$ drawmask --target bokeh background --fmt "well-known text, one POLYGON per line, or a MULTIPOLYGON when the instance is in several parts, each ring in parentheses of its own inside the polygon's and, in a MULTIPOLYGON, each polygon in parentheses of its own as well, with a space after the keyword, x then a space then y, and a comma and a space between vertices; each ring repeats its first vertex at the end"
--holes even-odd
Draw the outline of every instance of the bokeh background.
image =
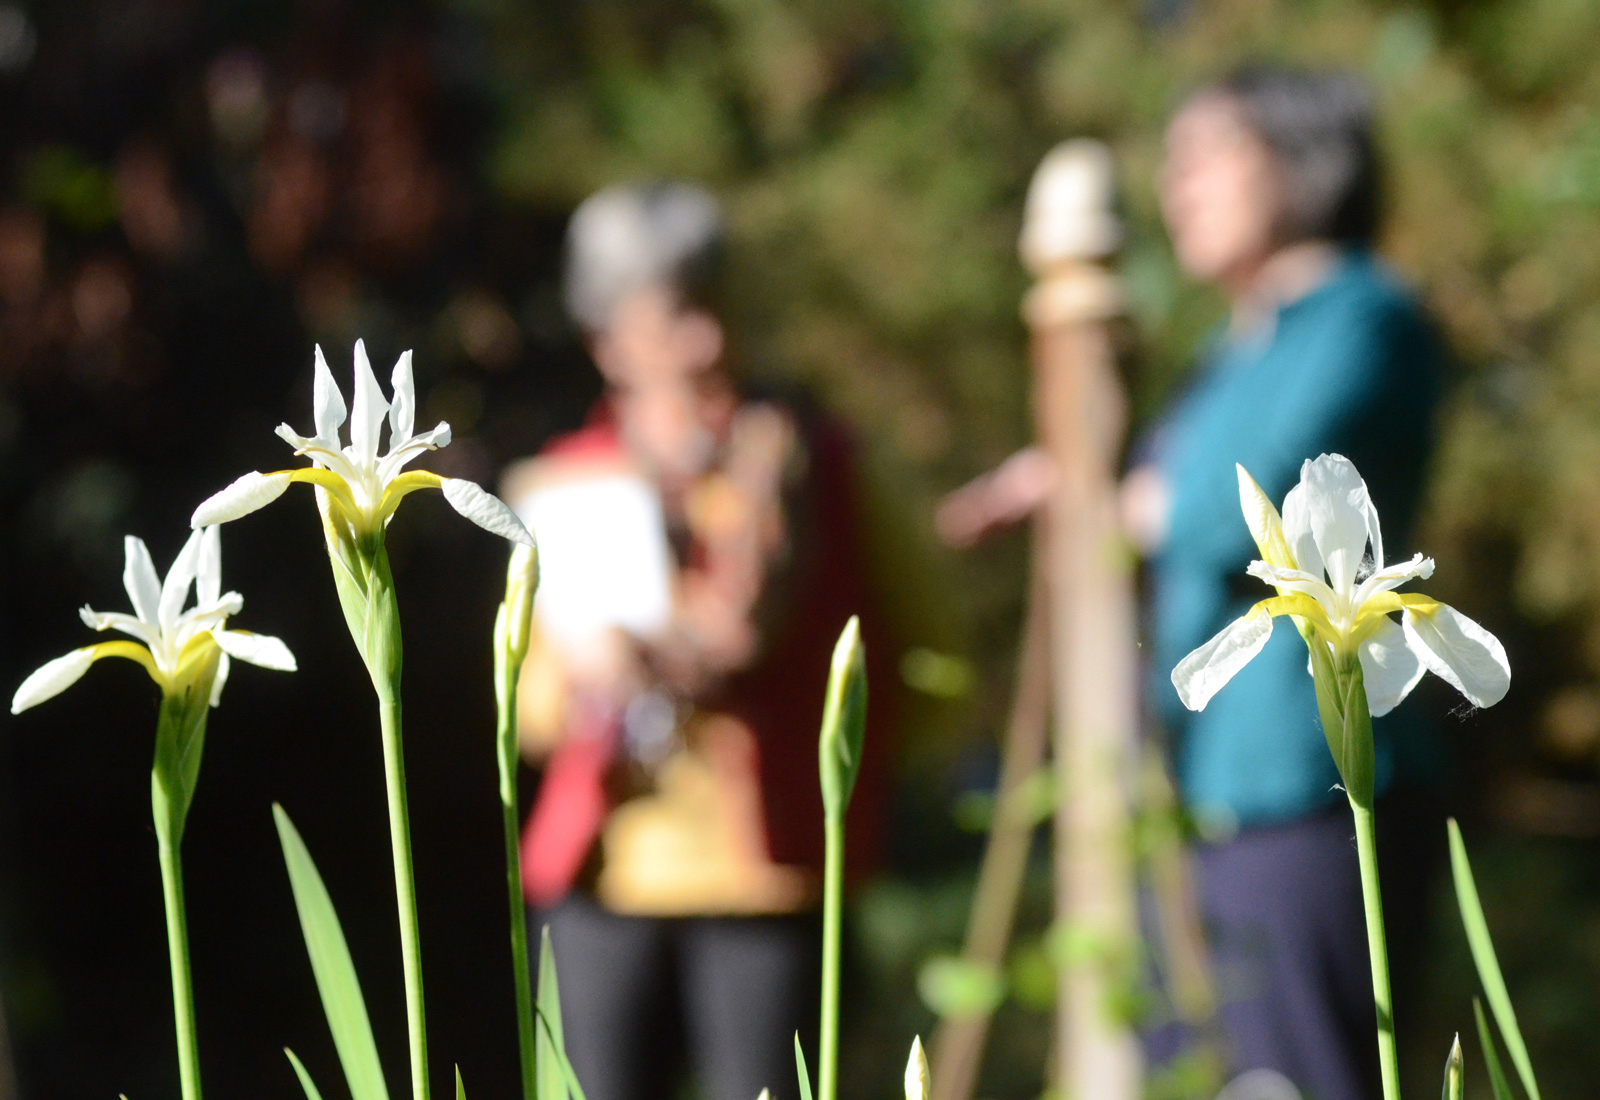
MULTIPOLYGON (((1441 563, 1438 591, 1505 639, 1516 677, 1503 705, 1451 721, 1459 752, 1450 808, 1463 816, 1525 1033, 1551 1096, 1588 1094, 1600 1064, 1600 493, 1600 7, 1586 0, 482 0, 386 3, 351 0, 45 0, 0 4, 0 684, 83 641, 76 606, 120 607, 121 536, 141 534, 163 567, 182 543, 193 504, 244 470, 283 465, 277 422, 309 423, 311 344, 321 341, 341 374, 359 334, 381 366, 414 347, 423 419, 449 419, 457 438, 433 468, 492 484, 499 468, 580 421, 599 384, 558 304, 564 218, 591 189, 622 179, 687 175, 727 200, 735 246, 731 326, 745 376, 806 385, 859 433, 879 580, 907 663, 893 840, 885 872, 853 901, 845 1095, 894 1095, 907 1037, 934 1021, 916 993, 920 965, 959 942, 1014 659, 1026 571, 1020 534, 960 556, 936 546, 930 516, 937 496, 1027 442, 1028 384, 1015 243, 1028 176, 1055 141, 1087 133, 1110 141, 1124 174, 1133 405, 1147 417, 1180 380, 1222 304, 1180 280, 1156 216, 1153 188, 1164 119, 1186 90, 1248 58, 1354 68, 1377 88, 1390 186, 1385 252, 1421 289, 1456 356, 1419 544, 1441 563)), ((376 739, 359 664, 343 630, 310 500, 295 499, 228 528, 227 583, 249 597, 238 624, 285 637, 302 661, 293 678, 241 667, 214 719, 186 848, 206 1082, 217 1096, 295 1096, 282 1046, 292 1045, 324 1082, 336 1074, 267 811, 281 800, 305 833, 341 908, 385 1051, 399 1073, 403 1015, 376 739)), ((0 983, 24 1096, 152 1096, 176 1092, 147 779, 154 704, 142 672, 113 661, 76 690, 0 730, 0 983)), ((511 1095, 516 1076, 492 765, 489 637, 504 549, 435 502, 408 508, 389 536, 408 637, 408 744, 435 1061, 460 1064, 475 1096, 511 1095)), ((981 1094, 1031 1100, 1041 1087, 1049 995, 1043 850, 981 1094)), ((1442 882, 1429 946, 1427 1010, 1402 1023, 1414 1088, 1434 1089, 1451 1031, 1470 1028, 1466 948, 1442 882)))

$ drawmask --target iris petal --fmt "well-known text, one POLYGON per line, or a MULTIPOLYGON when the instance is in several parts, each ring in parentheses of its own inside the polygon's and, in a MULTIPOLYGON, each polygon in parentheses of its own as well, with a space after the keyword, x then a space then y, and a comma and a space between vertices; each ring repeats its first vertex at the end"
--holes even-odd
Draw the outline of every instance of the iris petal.
POLYGON ((414 428, 415 403, 412 358, 413 353, 409 350, 402 353, 398 359, 392 374, 392 404, 389 411, 391 433, 390 438, 390 448, 391 452, 411 438, 414 428))
POLYGON ((1273 631, 1273 616, 1259 605, 1245 615, 1230 623, 1211 639, 1185 657, 1173 670, 1171 679, 1185 707, 1197 712, 1265 647, 1273 631))
POLYGON ((125 587, 135 612, 141 620, 152 623, 157 622, 161 592, 161 585, 148 549, 142 540, 133 536, 125 536, 125 568, 123 577, 125 587))
POLYGON ((1331 586, 1336 592, 1350 593, 1365 554, 1369 534, 1368 514, 1370 507, 1366 486, 1352 463, 1341 455, 1324 454, 1303 464, 1301 476, 1309 525, 1327 571, 1331 586))
POLYGON ((219 598, 221 589, 220 528, 215 526, 205 527, 198 560, 196 595, 197 605, 213 603, 219 598))
MULTIPOLYGON (((283 471, 270 474, 255 472, 247 473, 202 503, 192 515, 191 526, 204 527, 228 522, 249 514, 274 501, 285 492, 292 481, 292 472, 283 471)), ((136 611, 139 603, 135 600, 136 611)))
POLYGON ((353 463, 362 468, 372 468, 376 463, 380 432, 389 408, 370 365, 363 342, 358 340, 354 350, 355 372, 353 410, 350 425, 350 446, 347 452, 353 463))
POLYGON ((339 428, 344 424, 347 414, 345 402, 329 368, 321 348, 318 344, 315 348, 314 385, 314 422, 318 441, 331 449, 339 449, 339 428))
POLYGON ((1283 530, 1290 552, 1300 569, 1319 578, 1325 575, 1325 564, 1318 548, 1311 528, 1306 488, 1302 482, 1290 490, 1284 500, 1282 512, 1283 530))
POLYGON ((1507 657, 1499 640, 1477 623, 1446 605, 1434 604, 1429 611, 1408 606, 1402 620, 1408 644, 1429 670, 1452 685, 1477 707, 1488 707, 1500 701, 1509 690, 1510 672, 1507 657))
POLYGON ((1392 619, 1385 618, 1382 623, 1358 649, 1370 715, 1375 718, 1387 713, 1409 696, 1427 669, 1409 645, 1404 629, 1392 619))
POLYGON ((90 646, 77 649, 48 662, 30 674, 16 690, 11 706, 11 713, 15 715, 55 696, 82 678, 97 658, 96 647, 90 646))
POLYGON ((242 631, 226 630, 212 630, 212 636, 220 649, 229 656, 258 666, 281 671, 297 671, 297 663, 292 653, 280 639, 271 636, 242 631))
POLYGON ((516 543, 533 547, 534 541, 528 529, 509 506, 474 483, 463 479, 443 478, 440 484, 446 499, 455 510, 482 528, 516 543))
POLYGON ((203 530, 197 529, 192 531, 184 546, 168 571, 162 588, 158 616, 160 627, 164 634, 171 634, 176 628, 184 604, 196 576, 203 530))

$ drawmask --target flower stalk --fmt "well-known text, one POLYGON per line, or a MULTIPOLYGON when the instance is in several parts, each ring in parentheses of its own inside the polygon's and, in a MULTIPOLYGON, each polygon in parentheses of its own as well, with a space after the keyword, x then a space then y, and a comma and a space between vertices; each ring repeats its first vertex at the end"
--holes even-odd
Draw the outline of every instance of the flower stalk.
POLYGON ((842 632, 833 653, 819 745, 819 770, 824 808, 825 857, 823 891, 823 935, 819 1065, 817 1100, 837 1100, 842 905, 845 847, 845 816, 862 761, 867 699, 865 660, 858 618, 852 617, 842 632))
POLYGON ((535 548, 519 544, 513 548, 507 574, 506 594, 497 614, 494 633, 495 684, 497 704, 496 754, 498 770, 519 1053, 523 1100, 535 1100, 537 1088, 537 1056, 524 889, 520 866, 519 832, 520 818, 517 797, 518 731, 517 691, 521 670, 529 648, 534 594, 538 583, 538 558, 535 548))

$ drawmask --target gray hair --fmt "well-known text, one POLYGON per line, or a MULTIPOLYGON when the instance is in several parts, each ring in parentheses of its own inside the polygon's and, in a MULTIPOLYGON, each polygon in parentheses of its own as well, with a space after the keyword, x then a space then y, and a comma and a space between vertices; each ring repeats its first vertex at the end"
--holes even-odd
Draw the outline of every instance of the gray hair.
POLYGON ((1344 72, 1316 72, 1260 65, 1238 69, 1206 91, 1226 97, 1238 104, 1246 123, 1279 159, 1291 182, 1280 230, 1291 242, 1313 238, 1368 245, 1376 235, 1380 212, 1381 168, 1374 138, 1374 113, 1370 91, 1359 78, 1344 72))
POLYGON ((702 187, 682 181, 608 187, 585 200, 574 213, 567 232, 564 303, 571 318, 589 332, 602 332, 610 325, 616 307, 635 292, 656 286, 672 291, 687 305, 710 305, 720 264, 724 236, 722 215, 716 199, 702 187))

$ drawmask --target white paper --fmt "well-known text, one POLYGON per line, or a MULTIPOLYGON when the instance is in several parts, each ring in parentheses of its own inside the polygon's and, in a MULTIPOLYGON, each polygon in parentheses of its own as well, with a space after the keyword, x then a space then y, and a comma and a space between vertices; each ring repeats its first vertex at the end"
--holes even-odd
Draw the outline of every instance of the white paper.
POLYGON ((580 645, 601 631, 618 628, 644 638, 660 633, 669 623, 671 608, 671 564, 661 504, 655 489, 642 478, 621 474, 559 482, 536 489, 516 501, 516 510, 533 532, 539 547, 540 580, 534 608, 540 625, 558 644, 580 645))

